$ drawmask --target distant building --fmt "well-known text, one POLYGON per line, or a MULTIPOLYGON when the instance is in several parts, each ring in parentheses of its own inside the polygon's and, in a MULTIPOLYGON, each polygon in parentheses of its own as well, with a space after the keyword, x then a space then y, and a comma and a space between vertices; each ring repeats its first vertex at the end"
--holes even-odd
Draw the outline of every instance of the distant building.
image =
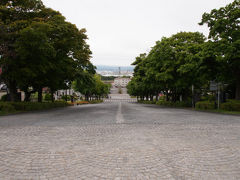
POLYGON ((97 73, 103 76, 113 76, 117 77, 122 76, 128 76, 132 77, 133 75, 134 67, 132 66, 120 66, 122 67, 114 66, 98 66, 97 64, 97 73))
POLYGON ((114 81, 113 85, 116 87, 126 87, 128 83, 129 83, 131 79, 129 78, 125 78, 117 77, 119 78, 115 78, 114 81))

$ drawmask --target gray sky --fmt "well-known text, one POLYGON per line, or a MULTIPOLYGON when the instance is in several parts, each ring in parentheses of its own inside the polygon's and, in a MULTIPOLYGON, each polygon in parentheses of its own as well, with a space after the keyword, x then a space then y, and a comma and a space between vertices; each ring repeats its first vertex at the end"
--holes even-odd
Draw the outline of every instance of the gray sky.
POLYGON ((164 36, 169 36, 181 31, 197 31, 202 32, 206 35, 208 34, 208 30, 206 26, 204 27, 198 25, 204 12, 210 12, 212 9, 222 7, 229 3, 233 2, 233 0, 43 0, 45 5, 61 12, 71 23, 76 24, 78 28, 86 28, 89 39, 88 43, 93 53, 93 57, 91 60, 94 65, 113 65, 126 66, 131 64, 140 53, 148 52, 158 39, 159 40, 164 36))

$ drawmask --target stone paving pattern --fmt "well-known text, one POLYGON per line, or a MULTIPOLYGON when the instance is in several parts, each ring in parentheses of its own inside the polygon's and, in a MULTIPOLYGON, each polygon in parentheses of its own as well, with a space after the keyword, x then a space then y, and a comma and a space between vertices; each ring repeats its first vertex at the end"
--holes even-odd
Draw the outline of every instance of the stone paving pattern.
POLYGON ((0 179, 76 179, 143 179, 168 179, 183 180, 206 179, 213 180, 217 179, 236 180, 240 179, 240 116, 214 114, 181 109, 161 108, 157 106, 123 102, 115 103, 108 103, 103 104, 78 106, 41 112, 20 114, 0 117, 0 179))

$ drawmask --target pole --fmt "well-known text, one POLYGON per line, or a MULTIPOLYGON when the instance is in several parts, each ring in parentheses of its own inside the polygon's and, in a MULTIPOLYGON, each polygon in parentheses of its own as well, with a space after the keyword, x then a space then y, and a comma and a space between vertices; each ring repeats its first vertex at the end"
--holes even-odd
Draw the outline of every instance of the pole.
POLYGON ((220 107, 220 83, 217 84, 218 90, 218 110, 220 107))
POLYGON ((194 105, 194 85, 192 85, 192 108, 196 107, 194 105))

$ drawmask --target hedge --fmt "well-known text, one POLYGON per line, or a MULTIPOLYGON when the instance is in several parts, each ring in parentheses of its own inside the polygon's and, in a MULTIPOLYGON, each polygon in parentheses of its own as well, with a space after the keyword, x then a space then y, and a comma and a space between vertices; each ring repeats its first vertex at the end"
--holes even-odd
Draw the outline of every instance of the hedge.
POLYGON ((228 111, 240 111, 240 101, 238 100, 229 100, 225 103, 220 104, 220 109, 228 111))
POLYGON ((160 100, 155 103, 158 105, 166 106, 173 107, 191 107, 191 103, 182 101, 180 102, 181 101, 174 102, 168 101, 160 100))
MULTIPOLYGON (((227 100, 227 102, 226 103, 222 103, 220 104, 220 108, 221 110, 230 111, 240 111, 240 101, 238 100, 227 100)), ((211 101, 201 101, 196 103, 196 109, 209 110, 216 109, 216 107, 215 102, 211 101)))
POLYGON ((102 100, 92 100, 88 102, 91 104, 95 104, 102 103, 104 101, 102 100))
POLYGON ((59 102, 45 102, 41 103, 35 102, 1 102, 0 105, 0 110, 3 112, 8 112, 21 111, 25 111, 42 110, 49 109, 59 107, 63 107, 68 106, 68 103, 61 101, 57 101, 59 102))
POLYGON ((138 100, 138 103, 147 104, 156 104, 156 101, 150 101, 142 100, 138 100))
POLYGON ((10 105, 12 104, 0 102, 0 111, 3 112, 14 112, 15 110, 14 106, 10 105))
POLYGON ((196 103, 196 106, 195 104, 196 109, 201 109, 205 110, 210 109, 208 110, 213 109, 215 109, 215 102, 211 101, 200 101, 196 103))

